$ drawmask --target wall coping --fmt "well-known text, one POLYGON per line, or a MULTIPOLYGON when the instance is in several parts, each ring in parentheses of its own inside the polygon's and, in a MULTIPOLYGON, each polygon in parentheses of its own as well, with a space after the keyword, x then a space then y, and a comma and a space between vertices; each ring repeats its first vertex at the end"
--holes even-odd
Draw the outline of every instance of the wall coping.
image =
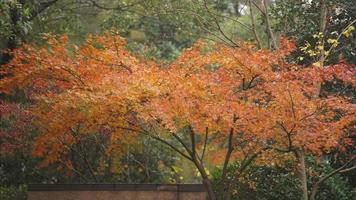
POLYGON ((28 192, 51 191, 165 191, 186 192, 205 192, 206 190, 202 184, 28 184, 28 192))

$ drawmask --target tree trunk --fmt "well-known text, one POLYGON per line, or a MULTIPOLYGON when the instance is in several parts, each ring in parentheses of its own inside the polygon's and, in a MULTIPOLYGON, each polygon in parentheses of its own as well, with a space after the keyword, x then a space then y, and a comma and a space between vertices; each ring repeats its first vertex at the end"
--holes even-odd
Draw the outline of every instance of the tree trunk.
POLYGON ((300 183, 300 187, 302 191, 302 200, 308 200, 308 191, 307 180, 305 164, 305 158, 303 150, 297 150, 295 153, 299 167, 298 165, 298 176, 300 183))
POLYGON ((268 10, 267 2, 266 0, 262 0, 262 4, 264 8, 264 15, 266 23, 266 26, 267 32, 271 41, 271 45, 272 44, 274 49, 277 50, 280 48, 278 46, 273 32, 272 29, 270 22, 268 10))
POLYGON ((206 178, 203 177, 203 185, 204 185, 208 193, 208 196, 209 200, 217 200, 216 196, 214 192, 212 184, 208 177, 204 177, 206 178))
MULTIPOLYGON (((324 37, 322 39, 322 45, 324 48, 325 43, 325 34, 327 23, 327 14, 328 10, 327 9, 326 0, 321 0, 320 3, 321 10, 320 11, 319 32, 320 31, 324 37)), ((324 66, 325 58, 325 51, 323 47, 320 53, 321 54, 319 60, 321 68, 322 67, 324 66)))
POLYGON ((250 11, 250 16, 251 20, 252 30, 254 34, 255 39, 259 49, 263 48, 262 47, 262 44, 257 32, 256 29, 255 19, 252 6, 251 0, 249 0, 248 3, 250 11))
POLYGON ((212 182, 211 181, 208 176, 208 175, 205 170, 204 166, 199 160, 197 156, 197 154, 191 154, 191 151, 190 154, 192 158, 191 160, 194 164, 200 173, 203 181, 203 184, 207 192, 208 196, 208 200, 217 200, 217 197, 214 191, 212 182))
MULTIPOLYGON (((324 67, 325 61, 325 48, 324 50, 325 42, 325 35, 327 23, 327 14, 328 12, 326 2, 328 0, 321 0, 320 3, 321 10, 320 11, 319 31, 323 36, 321 40, 322 44, 321 44, 323 48, 321 50, 319 59, 320 67, 324 67)), ((316 91, 315 96, 317 99, 320 95, 322 84, 323 83, 318 82, 316 86, 316 91)))
MULTIPOLYGON (((234 128, 231 128, 230 130, 228 142, 228 149, 225 156, 223 168, 221 174, 220 180, 218 188, 219 198, 226 200, 229 200, 229 190, 231 183, 228 181, 227 180, 228 167, 231 156, 234 149, 233 146, 233 142, 234 128)), ((235 121, 235 118, 234 119, 235 121)))
POLYGON ((200 173, 202 177, 204 186, 207 191, 208 195, 208 199, 211 200, 217 200, 216 195, 213 189, 213 185, 212 185, 211 181, 208 176, 203 165, 198 159, 196 154, 195 154, 193 155, 192 156, 192 162, 193 162, 200 173))

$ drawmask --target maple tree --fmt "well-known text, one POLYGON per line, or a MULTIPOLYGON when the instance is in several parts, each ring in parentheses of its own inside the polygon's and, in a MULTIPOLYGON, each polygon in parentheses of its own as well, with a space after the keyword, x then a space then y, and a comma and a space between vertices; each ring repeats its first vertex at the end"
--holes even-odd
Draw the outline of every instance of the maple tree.
POLYGON ((313 66, 305 67, 286 62, 288 56, 295 48, 294 44, 286 39, 282 39, 278 50, 272 51, 257 48, 250 44, 239 41, 239 48, 232 48, 217 43, 211 44, 200 40, 191 48, 187 49, 174 61, 165 67, 153 62, 134 57, 125 50, 125 41, 113 31, 96 37, 88 36, 85 43, 79 47, 68 43, 68 37, 62 36, 57 38, 48 36, 48 43, 41 47, 26 45, 12 52, 14 59, 1 70, 1 74, 5 76, 0 82, 0 92, 11 94, 15 88, 24 90, 25 94, 33 103, 29 110, 36 119, 41 134, 35 139, 33 156, 44 157, 43 166, 60 161, 69 169, 73 168, 69 160, 63 160, 73 144, 80 142, 82 136, 99 133, 107 135, 109 141, 105 151, 108 156, 119 157, 125 150, 123 144, 134 142, 139 133, 164 143, 188 160, 192 161, 199 172, 207 189, 210 199, 229 199, 233 188, 240 180, 245 169, 253 162, 263 165, 277 164, 282 165, 285 160, 295 160, 302 188, 307 190, 304 158, 306 154, 318 156, 325 152, 338 147, 344 128, 354 124, 355 114, 355 106, 347 99, 336 95, 321 94, 319 98, 315 98, 317 84, 338 79, 354 87, 356 83, 354 79, 354 65, 341 63, 321 68, 313 66), (209 162, 221 166, 221 183, 218 189, 214 191, 207 169, 209 162), (241 163, 240 168, 235 172, 233 177, 227 177, 227 166, 233 161, 241 163))

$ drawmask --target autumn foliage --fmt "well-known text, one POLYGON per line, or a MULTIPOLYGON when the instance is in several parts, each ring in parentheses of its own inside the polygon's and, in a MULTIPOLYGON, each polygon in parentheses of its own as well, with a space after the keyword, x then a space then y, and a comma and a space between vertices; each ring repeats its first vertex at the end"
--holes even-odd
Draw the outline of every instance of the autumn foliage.
POLYGON ((44 157, 44 166, 56 162, 68 152, 69 147, 80 140, 80 136, 97 133, 106 134, 110 139, 106 154, 111 155, 124 151, 122 144, 133 142, 139 133, 160 139, 168 138, 181 139, 193 134, 191 142, 182 142, 178 150, 182 148, 189 151, 180 153, 203 165, 203 156, 199 157, 198 151, 205 151, 206 137, 209 142, 209 161, 222 165, 228 153, 231 149, 231 159, 243 161, 249 155, 256 157, 259 164, 270 164, 273 158, 279 156, 275 161, 282 165, 285 159, 294 159, 293 151, 301 151, 306 154, 318 155, 339 147, 344 128, 354 125, 356 107, 349 100, 337 95, 318 91, 318 84, 339 80, 354 87, 356 84, 354 66, 342 63, 321 68, 314 66, 300 66, 287 61, 289 55, 295 48, 294 44, 286 39, 281 40, 280 50, 274 51, 259 49, 250 44, 241 42, 241 47, 235 48, 199 41, 192 47, 186 50, 174 61, 167 66, 161 66, 156 63, 135 57, 125 50, 125 41, 117 35, 109 32, 99 36, 88 36, 85 43, 79 46, 71 45, 65 36, 48 38, 47 44, 41 47, 25 45, 13 52, 14 59, 0 71, 6 77, 0 81, 0 88, 2 93, 10 94, 16 90, 22 90, 32 102, 29 111, 36 119, 36 125, 42 133, 36 138, 33 148, 33 155, 44 157))

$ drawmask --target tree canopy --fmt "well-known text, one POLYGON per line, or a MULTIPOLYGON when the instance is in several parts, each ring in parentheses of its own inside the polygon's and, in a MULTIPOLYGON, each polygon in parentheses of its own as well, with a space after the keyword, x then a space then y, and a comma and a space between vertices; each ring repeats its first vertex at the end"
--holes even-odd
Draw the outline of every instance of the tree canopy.
POLYGON ((144 1, 140 4, 134 1, 121 1, 111 4, 105 1, 40 1, 30 5, 19 0, 0 4, 6 12, 0 30, 6 43, 0 70, 1 116, 1 153, 10 158, 20 149, 31 154, 31 158, 40 160, 36 165, 43 169, 53 167, 65 172, 66 176, 79 176, 79 182, 94 182, 116 181, 111 175, 124 172, 122 180, 131 181, 130 168, 144 174, 144 180, 151 181, 153 176, 160 180, 165 179, 154 171, 169 166, 175 176, 180 170, 169 155, 188 160, 197 171, 211 200, 239 198, 236 194, 246 182, 253 188, 249 173, 262 174, 257 170, 272 174, 281 169, 291 170, 288 175, 297 179, 302 198, 314 200, 322 183, 339 173, 353 171, 356 158, 353 154, 355 119, 355 67, 352 48, 354 21, 344 1, 301 1, 296 5, 282 1, 246 1, 235 4, 229 1, 144 1), (76 26, 56 34, 42 33, 33 38, 22 28, 35 19, 39 25, 44 24, 44 18, 52 16, 51 10, 63 10, 70 5, 80 6, 79 11, 92 11, 96 15, 91 19, 96 22, 103 16, 102 33, 79 34, 81 39, 73 35, 76 26), (310 161, 330 160, 338 155, 343 156, 325 175, 308 168, 310 161), (230 35, 231 24, 230 20, 249 31, 248 39, 240 32, 230 35), (165 155, 158 156, 154 149, 166 147, 165 155), (138 153, 140 148, 152 148, 146 152, 148 159, 138 153), (218 174, 217 184, 213 182, 212 169, 218 174), (296 13, 302 13, 298 19, 292 18, 296 13), (296 31, 297 26, 305 32, 296 31), (288 25, 292 21, 296 26, 288 25))

